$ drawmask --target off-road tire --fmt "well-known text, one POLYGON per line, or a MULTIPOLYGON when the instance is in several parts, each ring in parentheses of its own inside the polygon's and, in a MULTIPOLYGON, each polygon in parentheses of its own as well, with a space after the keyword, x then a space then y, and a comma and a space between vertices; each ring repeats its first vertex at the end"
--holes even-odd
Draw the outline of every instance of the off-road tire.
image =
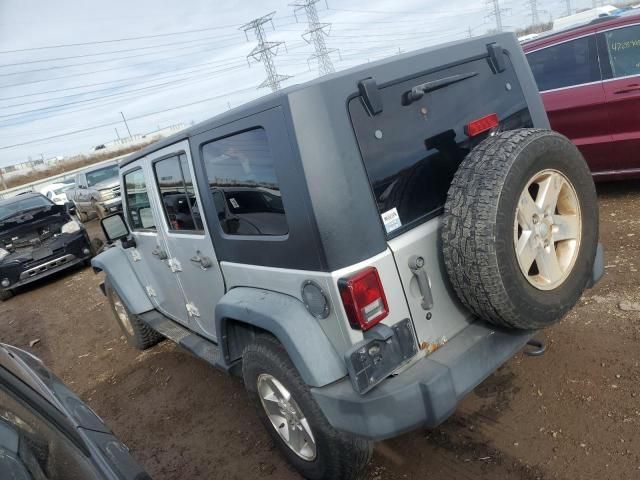
POLYGON ((485 140, 472 151, 461 164, 450 187, 445 205, 441 237, 445 267, 454 289, 462 303, 478 316, 498 326, 520 329, 539 329, 559 321, 576 302, 591 279, 598 238, 598 211, 595 187, 588 167, 579 151, 567 138, 555 132, 539 129, 519 129, 500 133, 485 140), (534 174, 546 169, 552 169, 563 174, 573 187, 579 202, 582 221, 580 245, 573 266, 565 280, 554 289, 540 290, 531 284, 520 269, 514 245, 514 223, 520 194, 534 174))
POLYGON ((282 345, 271 335, 261 335, 245 348, 242 360, 242 371, 246 390, 262 422, 271 435, 275 443, 292 466, 305 478, 315 480, 346 480, 356 478, 370 460, 373 452, 373 442, 333 429, 312 396, 309 389, 292 363, 282 345), (317 455, 313 461, 306 461, 293 452, 281 438, 269 420, 262 405, 257 389, 257 379, 261 373, 271 374, 285 386, 299 406, 310 425, 316 442, 317 455))
POLYGON ((115 318, 129 344, 139 350, 144 350, 153 346, 160 342, 164 337, 159 333, 140 320, 137 315, 131 313, 125 304, 120 300, 121 303, 128 316, 132 331, 130 332, 123 323, 116 310, 115 302, 120 299, 107 277, 105 280, 105 292, 115 318))
POLYGON ((3 302, 8 300, 14 296, 15 295, 13 291, 11 290, 0 290, 0 302, 3 302))

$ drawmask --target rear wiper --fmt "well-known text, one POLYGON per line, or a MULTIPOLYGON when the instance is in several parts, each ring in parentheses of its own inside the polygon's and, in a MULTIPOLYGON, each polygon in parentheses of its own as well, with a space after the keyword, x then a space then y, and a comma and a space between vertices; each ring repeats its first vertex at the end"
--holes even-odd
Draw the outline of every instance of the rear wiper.
POLYGON ((403 94, 402 105, 409 105, 423 97, 425 93, 428 93, 445 87, 473 77, 477 76, 479 72, 469 72, 451 76, 428 82, 418 85, 403 94))

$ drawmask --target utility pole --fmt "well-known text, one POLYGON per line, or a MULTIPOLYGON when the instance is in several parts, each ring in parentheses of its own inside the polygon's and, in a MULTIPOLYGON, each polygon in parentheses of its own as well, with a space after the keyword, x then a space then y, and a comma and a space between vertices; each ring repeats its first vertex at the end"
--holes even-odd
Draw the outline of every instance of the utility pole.
POLYGON ((122 111, 120 112, 124 122, 126 128, 130 139, 132 136, 130 131, 125 117, 122 111))
POLYGON ((499 0, 487 0, 487 4, 489 5, 491 10, 488 17, 495 17, 496 24, 496 28, 498 32, 502 32, 503 30, 502 17, 503 9, 500 7, 499 0))
POLYGON ((539 18, 539 13, 537 5, 537 0, 529 0, 529 5, 531 9, 531 13, 530 15, 532 20, 532 24, 534 25, 538 25, 540 23, 539 18))
POLYGON ((308 28, 306 32, 302 34, 302 38, 308 43, 313 43, 316 52, 307 61, 316 60, 318 64, 319 74, 321 76, 334 72, 335 70, 329 54, 338 50, 335 49, 328 49, 324 37, 329 35, 331 24, 327 23, 320 23, 318 15, 316 5, 320 0, 300 0, 288 5, 294 7, 294 13, 297 22, 297 14, 298 10, 304 9, 306 14, 308 24, 308 28))
POLYGON ((571 15, 572 11, 571 2, 571 0, 565 0, 566 10, 566 14, 567 16, 571 15))
POLYGON ((473 37, 472 29, 470 25, 467 30, 468 37, 471 38, 473 37))
POLYGON ((117 127, 114 127, 118 140, 120 140, 119 131, 118 133, 117 127))
POLYGON ((240 30, 243 30, 248 39, 248 31, 252 29, 259 44, 247 55, 247 60, 250 66, 252 60, 263 63, 267 77, 257 88, 269 87, 274 92, 281 88, 281 82, 292 77, 290 76, 277 74, 274 58, 277 54, 278 47, 285 42, 269 42, 264 31, 264 24, 271 21, 273 27, 272 19, 275 14, 275 11, 263 16, 255 19, 241 27, 240 30))

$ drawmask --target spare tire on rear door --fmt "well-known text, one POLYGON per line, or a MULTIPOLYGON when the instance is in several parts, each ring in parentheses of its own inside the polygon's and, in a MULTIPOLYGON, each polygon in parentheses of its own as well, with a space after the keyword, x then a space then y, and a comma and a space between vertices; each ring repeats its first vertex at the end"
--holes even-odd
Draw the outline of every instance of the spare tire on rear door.
POLYGON ((449 189, 444 214, 442 237, 444 259, 450 280, 462 303, 481 318, 500 326, 522 329, 538 329, 558 321, 576 303, 591 277, 598 241, 598 210, 595 188, 589 169, 577 148, 565 137, 552 131, 536 129, 520 129, 499 133, 484 140, 462 162, 449 189))

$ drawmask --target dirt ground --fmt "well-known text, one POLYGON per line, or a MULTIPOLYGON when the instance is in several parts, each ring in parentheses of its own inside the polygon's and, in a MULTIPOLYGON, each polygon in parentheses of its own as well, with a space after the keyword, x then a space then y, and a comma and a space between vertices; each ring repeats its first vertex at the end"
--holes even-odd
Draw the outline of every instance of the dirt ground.
MULTIPOLYGON (((560 323, 540 334, 550 347, 544 357, 515 356, 463 401, 454 415, 437 430, 422 429, 376 445, 374 458, 364 477, 370 479, 623 479, 640 477, 640 311, 622 310, 626 302, 640 302, 640 181, 599 185, 600 212, 600 236, 606 251, 606 276, 594 289, 587 292, 573 311, 560 323)), ((0 340, 32 351, 101 415, 155 479, 298 479, 281 458, 246 401, 242 385, 167 342, 141 353, 127 346, 98 287, 101 278, 86 268, 47 280, 0 305, 0 340), (28 343, 36 338, 41 341, 30 349, 28 343)), ((94 221, 91 231, 98 232, 94 221)))

